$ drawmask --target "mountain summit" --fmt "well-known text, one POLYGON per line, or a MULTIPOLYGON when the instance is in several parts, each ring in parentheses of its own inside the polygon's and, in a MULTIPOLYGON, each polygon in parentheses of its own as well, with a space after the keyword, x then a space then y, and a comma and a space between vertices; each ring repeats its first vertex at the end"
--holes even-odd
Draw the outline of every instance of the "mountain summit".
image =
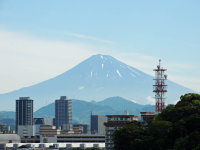
MULTIPOLYGON (((47 104, 52 102, 58 98, 62 95, 66 95, 70 98, 76 99, 93 100, 97 101, 102 100, 106 98, 116 96, 120 96, 132 100, 137 103, 142 104, 149 104, 152 99, 153 93, 152 94, 153 77, 137 69, 127 65, 112 57, 112 56, 99 54, 93 56, 82 62, 73 68, 56 77, 32 86, 23 88, 12 92, 0 95, 0 100, 1 104, 0 109, 3 110, 9 109, 13 109, 15 105, 15 101, 18 97, 29 96, 34 100, 34 105, 37 109, 47 104)), ((166 103, 173 103, 178 100, 181 95, 187 92, 193 92, 189 89, 188 89, 170 81, 168 81, 168 90, 166 103)))

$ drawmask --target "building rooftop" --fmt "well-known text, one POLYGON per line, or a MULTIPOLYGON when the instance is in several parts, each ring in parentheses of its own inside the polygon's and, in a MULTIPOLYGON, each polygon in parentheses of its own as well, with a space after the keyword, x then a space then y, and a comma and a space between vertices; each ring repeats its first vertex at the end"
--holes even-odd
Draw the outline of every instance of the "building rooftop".
POLYGON ((21 139, 19 135, 15 134, 0 134, 0 144, 13 143, 20 143, 21 141, 21 139))
POLYGON ((138 117, 138 115, 105 115, 108 117, 138 117))

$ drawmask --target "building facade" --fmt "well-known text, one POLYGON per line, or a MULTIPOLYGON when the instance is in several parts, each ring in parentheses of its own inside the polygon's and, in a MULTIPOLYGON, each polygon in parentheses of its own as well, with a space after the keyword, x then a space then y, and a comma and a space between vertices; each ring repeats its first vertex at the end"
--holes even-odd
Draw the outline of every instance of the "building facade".
POLYGON ((91 134, 96 134, 105 135, 105 129, 104 122, 106 122, 106 116, 102 115, 91 115, 91 134))
POLYGON ((124 126, 128 123, 134 121, 138 121, 138 116, 136 115, 107 115, 107 121, 108 122, 104 123, 106 127, 105 144, 105 146, 106 150, 114 150, 113 134, 115 130, 116 130, 123 127, 124 126))
POLYGON ((67 97, 65 96, 61 96, 59 100, 55 100, 55 120, 56 126, 57 128, 61 128, 63 130, 72 130, 72 100, 67 100, 67 97))
POLYGON ((20 97, 19 100, 16 100, 16 130, 18 134, 19 135, 21 136, 19 137, 30 136, 34 136, 35 132, 34 130, 33 115, 33 100, 28 97, 20 97))

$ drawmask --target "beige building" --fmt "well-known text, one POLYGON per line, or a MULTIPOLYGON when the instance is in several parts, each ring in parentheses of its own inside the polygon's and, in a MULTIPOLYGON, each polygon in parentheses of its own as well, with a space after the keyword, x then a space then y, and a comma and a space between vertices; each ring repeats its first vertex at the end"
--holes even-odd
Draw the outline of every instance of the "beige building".
POLYGON ((51 135, 59 135, 61 133, 60 129, 56 129, 56 126, 48 125, 44 125, 40 126, 40 135, 48 135, 46 136, 51 135))

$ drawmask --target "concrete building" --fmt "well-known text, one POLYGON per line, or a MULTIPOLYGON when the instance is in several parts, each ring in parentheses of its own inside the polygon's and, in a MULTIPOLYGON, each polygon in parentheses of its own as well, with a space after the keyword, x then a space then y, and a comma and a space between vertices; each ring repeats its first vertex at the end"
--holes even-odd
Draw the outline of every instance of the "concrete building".
POLYGON ((19 100, 16 100, 16 130, 18 135, 20 135, 20 137, 24 137, 26 136, 30 137, 35 135, 35 132, 33 122, 33 100, 30 99, 30 97, 20 97, 19 100))
POLYGON ((26 137, 31 137, 35 136, 35 126, 33 125, 19 125, 18 128, 18 133, 17 133, 21 138, 26 137))
POLYGON ((106 116, 102 115, 91 115, 91 134, 96 134, 105 135, 105 129, 104 122, 106 122, 106 116))
POLYGON ((71 100, 67 100, 67 97, 65 96, 61 96, 59 100, 55 100, 55 118, 56 126, 57 128, 61 128, 63 130, 72 130, 72 102, 71 100))
POLYGON ((105 144, 106 150, 114 150, 114 143, 112 139, 112 138, 114 131, 118 129, 123 127, 124 126, 128 123, 134 121, 138 121, 138 116, 136 115, 107 115, 107 122, 104 123, 106 127, 106 129, 105 144))

